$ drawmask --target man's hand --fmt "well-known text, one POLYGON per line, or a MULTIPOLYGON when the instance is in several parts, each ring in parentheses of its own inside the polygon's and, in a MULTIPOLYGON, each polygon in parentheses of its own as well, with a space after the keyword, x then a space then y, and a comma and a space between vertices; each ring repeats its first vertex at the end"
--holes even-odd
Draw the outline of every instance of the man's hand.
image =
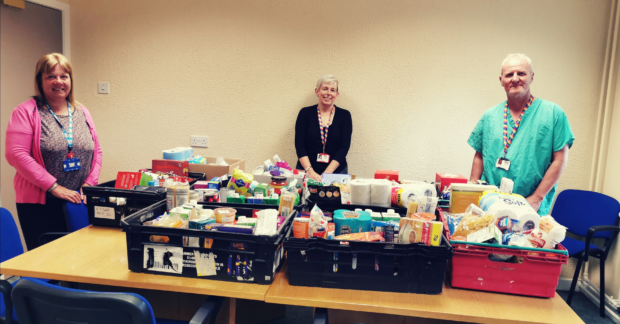
POLYGON ((65 187, 58 185, 52 192, 51 190, 51 194, 58 198, 69 201, 73 203, 79 204, 81 201, 81 195, 77 191, 71 190, 65 187))
POLYGON ((538 211, 542 202, 544 197, 540 197, 535 194, 532 195, 526 198, 527 201, 535 211, 538 211))

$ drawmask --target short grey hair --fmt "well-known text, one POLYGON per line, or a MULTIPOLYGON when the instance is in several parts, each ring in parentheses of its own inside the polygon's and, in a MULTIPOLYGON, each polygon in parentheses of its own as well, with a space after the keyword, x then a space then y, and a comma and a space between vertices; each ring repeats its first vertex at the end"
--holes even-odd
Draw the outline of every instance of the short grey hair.
POLYGON ((533 73, 532 63, 531 59, 527 56, 525 54, 519 53, 514 53, 512 54, 508 54, 504 60, 502 61, 501 68, 501 72, 499 73, 503 73, 503 67, 505 63, 509 60, 513 58, 521 58, 526 60, 530 66, 531 73, 532 71, 533 73))
POLYGON ((322 76, 317 82, 316 88, 318 89, 322 86, 321 85, 325 83, 329 84, 333 84, 336 86, 338 93, 339 91, 339 82, 335 76, 330 74, 326 74, 322 76))

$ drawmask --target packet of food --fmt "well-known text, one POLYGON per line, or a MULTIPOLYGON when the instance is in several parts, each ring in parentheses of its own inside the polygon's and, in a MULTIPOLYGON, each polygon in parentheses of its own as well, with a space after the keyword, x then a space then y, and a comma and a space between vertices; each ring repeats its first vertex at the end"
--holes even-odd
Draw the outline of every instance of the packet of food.
POLYGON ((357 233, 345 234, 333 237, 337 240, 358 241, 375 241, 384 242, 385 240, 382 232, 365 232, 361 233, 357 233))

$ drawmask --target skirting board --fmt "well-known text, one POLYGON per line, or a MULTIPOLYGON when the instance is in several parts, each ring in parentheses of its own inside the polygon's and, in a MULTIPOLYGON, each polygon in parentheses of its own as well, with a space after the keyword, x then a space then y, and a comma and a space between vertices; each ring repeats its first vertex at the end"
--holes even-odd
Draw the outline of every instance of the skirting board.
MULTIPOLYGON (((620 324, 620 316, 617 312, 613 311, 609 304, 605 304, 605 309, 606 317, 612 321, 617 324, 620 324)), ((590 289, 585 288, 581 290, 581 293, 589 299, 598 307, 600 302, 599 297, 599 296, 593 293, 590 289)))
MULTIPOLYGON (((556 290, 563 291, 569 291, 572 281, 572 279, 571 279, 560 278, 556 290)), ((578 280, 575 290, 577 292, 579 292, 581 287, 581 280, 578 280)))

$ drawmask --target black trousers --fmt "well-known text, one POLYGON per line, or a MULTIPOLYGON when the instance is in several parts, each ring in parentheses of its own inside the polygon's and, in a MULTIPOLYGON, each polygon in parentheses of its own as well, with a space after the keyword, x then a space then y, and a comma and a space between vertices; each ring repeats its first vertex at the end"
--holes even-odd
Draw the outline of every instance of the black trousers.
POLYGON ((58 198, 47 192, 46 199, 46 204, 16 203, 17 213, 26 245, 29 251, 39 246, 39 238, 43 233, 54 232, 68 232, 68 227, 65 212, 65 205, 67 201, 58 198))

